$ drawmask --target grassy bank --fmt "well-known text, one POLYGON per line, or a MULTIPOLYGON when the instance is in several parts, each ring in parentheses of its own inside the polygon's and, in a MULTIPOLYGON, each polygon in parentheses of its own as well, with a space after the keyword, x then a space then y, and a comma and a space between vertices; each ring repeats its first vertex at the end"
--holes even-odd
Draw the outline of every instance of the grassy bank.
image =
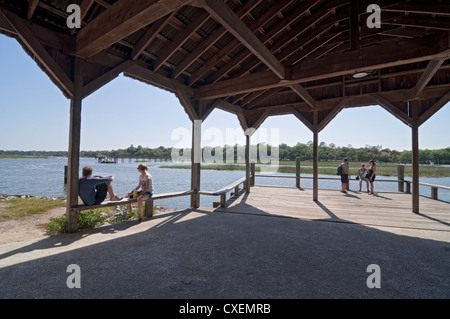
POLYGON ((24 199, 20 198, 17 198, 6 201, 0 202, 0 222, 13 219, 17 219, 26 217, 45 212, 52 209, 60 207, 65 207, 66 205, 65 201, 61 200, 50 200, 44 199, 26 198, 24 199))
MULTIPOLYGON (((420 177, 450 177, 450 167, 430 166, 420 166, 420 177)), ((376 169, 377 167, 376 174, 379 176, 397 176, 397 164, 377 164, 376 169)), ((236 164, 222 164, 214 165, 203 165, 201 169, 208 170, 240 170, 245 171, 245 166, 236 164)), ((336 169, 340 162, 319 162, 319 174, 330 175, 336 175, 336 169)), ((277 171, 280 173, 290 173, 295 174, 295 162, 291 161, 281 161, 277 171)), ((301 162, 300 174, 313 174, 312 161, 301 162)), ((163 168, 186 169, 190 169, 192 165, 166 165, 159 167, 163 168)), ((350 164, 350 172, 352 175, 356 175, 360 165, 354 165, 350 164)), ((410 177, 412 176, 412 171, 411 166, 405 166, 405 176, 410 177)), ((257 164, 254 171, 261 172, 261 167, 257 164)), ((365 165, 368 169, 368 164, 365 165)))

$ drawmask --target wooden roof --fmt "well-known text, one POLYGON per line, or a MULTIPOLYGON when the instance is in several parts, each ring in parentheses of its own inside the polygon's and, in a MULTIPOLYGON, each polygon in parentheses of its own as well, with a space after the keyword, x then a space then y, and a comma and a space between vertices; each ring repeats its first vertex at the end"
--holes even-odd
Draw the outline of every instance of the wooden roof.
POLYGON ((406 124, 412 125, 409 101, 419 101, 419 126, 450 100, 450 3, 446 1, 419 1, 271 0, 159 0, 45 0, 0 0, 0 32, 16 38, 67 96, 71 98, 73 91, 75 56, 84 60, 84 90, 83 96, 87 96, 122 73, 127 76, 173 92, 177 95, 191 120, 206 118, 215 107, 237 114, 243 128, 257 127, 270 115, 293 114, 312 130, 316 127, 321 130, 345 107, 379 104, 406 124), (66 9, 70 3, 81 6, 82 28, 68 29, 66 9), (374 2, 381 7, 381 28, 368 28, 366 21, 370 13, 366 12, 367 6, 374 2), (353 74, 364 71, 368 75, 362 78, 354 78, 353 74))

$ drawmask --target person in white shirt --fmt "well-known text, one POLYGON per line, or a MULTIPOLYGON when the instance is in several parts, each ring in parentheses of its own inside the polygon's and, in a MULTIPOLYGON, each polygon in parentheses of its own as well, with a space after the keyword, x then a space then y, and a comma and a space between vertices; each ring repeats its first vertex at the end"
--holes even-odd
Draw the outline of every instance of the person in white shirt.
POLYGON ((139 178, 139 182, 138 186, 133 189, 130 193, 128 193, 126 197, 132 197, 135 190, 136 192, 139 188, 142 189, 138 192, 136 197, 139 209, 139 224, 143 219, 143 203, 147 200, 152 197, 154 191, 153 184, 152 176, 148 172, 148 166, 144 164, 139 164, 137 169, 140 173, 139 178))

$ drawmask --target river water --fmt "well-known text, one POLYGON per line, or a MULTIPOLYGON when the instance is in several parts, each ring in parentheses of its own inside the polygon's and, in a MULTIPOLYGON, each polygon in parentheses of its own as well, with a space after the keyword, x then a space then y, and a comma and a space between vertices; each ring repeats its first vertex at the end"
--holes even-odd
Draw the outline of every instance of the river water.
MULTIPOLYGON (((43 158, 0 159, 0 194, 47 196, 66 196, 66 189, 64 185, 64 167, 67 163, 67 158, 48 157, 43 158)), ((114 190, 118 195, 122 196, 138 185, 139 173, 136 168, 139 163, 132 159, 119 160, 117 164, 102 164, 92 158, 80 158, 80 169, 88 165, 92 167, 95 175, 105 176, 114 175, 115 179, 113 183, 114 190)), ((155 193, 165 193, 179 191, 185 191, 190 189, 190 169, 183 169, 161 168, 162 165, 176 165, 180 163, 147 161, 154 183, 155 193)), ((233 171, 201 170, 201 189, 207 191, 217 190, 246 175, 244 171, 233 171)), ((189 196, 158 200, 155 204, 168 208, 181 209, 191 206, 189 196)), ((295 179, 287 178, 276 178, 256 177, 256 184, 268 185, 295 186, 295 179)), ((450 176, 440 178, 420 178, 421 182, 446 186, 450 186, 450 176)), ((397 183, 389 182, 375 182, 375 191, 397 191, 397 183)), ((340 189, 340 182, 332 180, 319 180, 319 188, 327 188, 340 189)), ((201 207, 212 207, 212 202, 218 200, 219 197, 201 196, 201 207)), ((450 202, 450 191, 439 189, 439 199, 450 202)), ((420 194, 429 197, 431 192, 430 187, 420 186, 420 194)), ((312 179, 301 179, 301 187, 312 188, 312 179)), ((359 189, 359 183, 351 182, 351 190, 359 189)), ((378 179, 397 180, 396 176, 391 177, 379 176, 378 179)), ((322 177, 330 177, 334 178, 338 176, 318 175, 322 177)), ((294 175, 288 174, 276 173, 276 175, 294 175)), ((305 173, 303 177, 313 177, 305 173)))

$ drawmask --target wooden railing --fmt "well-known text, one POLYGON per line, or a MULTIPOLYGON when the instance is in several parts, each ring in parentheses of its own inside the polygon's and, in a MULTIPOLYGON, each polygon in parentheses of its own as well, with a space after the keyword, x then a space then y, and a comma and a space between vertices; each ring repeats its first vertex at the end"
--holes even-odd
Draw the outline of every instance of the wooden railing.
MULTIPOLYGON (((253 186, 255 183, 255 177, 282 178, 291 178, 296 180, 295 184, 299 189, 301 179, 313 179, 313 177, 301 176, 300 173, 300 164, 297 159, 296 166, 296 170, 295 175, 277 175, 273 174, 269 175, 261 174, 255 175, 255 163, 251 163, 251 185, 253 186)), ((411 193, 411 187, 412 181, 406 180, 404 178, 404 165, 398 165, 397 172, 398 174, 397 179, 381 179, 377 178, 375 182, 389 182, 398 183, 398 192, 411 193)), ((427 186, 431 187, 431 198, 438 201, 438 189, 450 190, 450 187, 446 186, 419 182, 419 185, 423 186, 427 186)), ((318 177, 319 180, 333 180, 340 181, 339 177, 334 178, 332 177, 318 177)), ((347 189, 349 189, 350 181, 360 181, 352 178, 347 185, 347 189)))
POLYGON ((243 177, 232 183, 216 191, 198 191, 197 193, 201 195, 218 196, 220 196, 220 204, 219 202, 220 207, 225 207, 226 205, 226 194, 231 191, 234 190, 234 194, 237 196, 239 193, 239 187, 240 185, 245 183, 246 179, 247 178, 243 177))

